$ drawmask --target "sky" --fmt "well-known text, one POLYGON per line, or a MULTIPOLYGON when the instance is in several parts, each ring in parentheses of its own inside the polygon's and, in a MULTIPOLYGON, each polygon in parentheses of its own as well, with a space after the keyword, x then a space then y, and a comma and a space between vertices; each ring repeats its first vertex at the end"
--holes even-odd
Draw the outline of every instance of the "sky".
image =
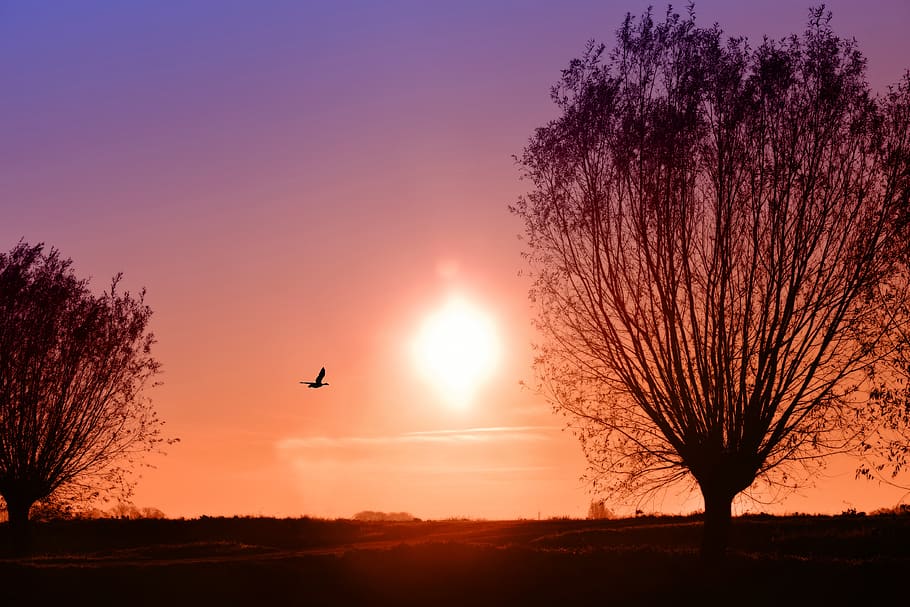
MULTIPOLYGON (((611 45, 625 13, 640 14, 649 3, 636 1, 325 1, 48 2, 0 0, 0 249, 9 250, 20 240, 57 247, 98 290, 120 271, 127 290, 147 289, 162 384, 147 391, 177 444, 147 459, 132 500, 175 517, 235 515, 348 517, 361 510, 406 511, 423 518, 520 518, 585 515, 592 496, 583 480, 585 460, 564 419, 522 382, 533 383, 532 317, 521 255, 520 222, 506 208, 528 189, 514 161, 535 129, 557 115, 548 90, 591 38, 611 45), (480 325, 489 344, 468 357, 480 367, 458 397, 416 363, 414 352, 432 320, 453 307, 467 309, 468 325, 441 325, 460 336, 480 325), (305 386, 324 365, 329 386, 313 390, 305 386)), ((897 81, 910 62, 910 4, 904 0, 829 1, 835 32, 856 38, 868 59, 868 78, 875 91, 897 81)), ((835 462, 812 486, 778 503, 738 506, 770 512, 836 512, 893 506, 910 494, 854 479, 851 462, 835 462)), ((803 30, 809 5, 786 1, 735 3, 713 0, 695 4, 699 23, 718 23, 730 35, 779 37, 803 30)), ((689 512, 701 507, 700 497, 670 492, 643 506, 649 511, 689 512)))

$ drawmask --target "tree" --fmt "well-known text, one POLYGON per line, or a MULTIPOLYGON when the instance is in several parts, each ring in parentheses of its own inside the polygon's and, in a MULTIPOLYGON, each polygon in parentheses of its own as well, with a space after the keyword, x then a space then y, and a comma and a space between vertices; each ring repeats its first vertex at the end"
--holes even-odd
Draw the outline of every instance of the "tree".
POLYGON ((691 6, 687 18, 668 10, 664 21, 656 24, 651 13, 624 19, 612 53, 591 42, 582 57, 572 61, 551 93, 561 115, 535 132, 518 163, 533 188, 510 209, 525 222, 526 256, 533 280, 531 299, 540 308, 535 323, 542 336, 535 363, 540 388, 581 437, 595 490, 617 496, 635 496, 679 482, 694 483, 704 499, 703 556, 715 560, 726 551, 733 499, 758 481, 792 487, 828 453, 853 452, 863 443, 869 372, 889 353, 896 330, 904 327, 907 269, 898 251, 908 242, 909 77, 887 97, 872 96, 864 75, 865 60, 855 44, 832 34, 829 13, 813 8, 805 33, 777 41, 765 38, 756 49, 742 38, 725 39, 719 27, 698 28, 691 6))
POLYGON ((588 513, 586 518, 594 520, 609 519, 614 518, 614 513, 607 507, 604 499, 598 499, 600 500, 595 500, 590 503, 588 513))
POLYGON ((132 483, 129 473, 140 454, 162 446, 162 424, 141 391, 159 370, 159 364, 149 353, 155 338, 146 328, 152 311, 144 302, 144 290, 138 297, 118 291, 119 275, 112 280, 110 289, 96 296, 88 289, 88 281, 76 278, 70 259, 62 259, 58 251, 21 242, 8 253, 0 254, 0 494, 6 502, 11 532, 19 549, 25 549, 30 508, 37 500, 64 495, 92 496, 102 491, 119 490, 128 493, 132 483))
MULTIPOLYGON (((898 482, 897 478, 910 467, 910 329, 905 325, 897 328, 888 338, 892 341, 889 356, 873 366, 870 373, 868 413, 867 418, 873 421, 873 428, 862 441, 862 459, 856 475, 904 489, 910 489, 904 482, 898 482)), ((896 313, 910 317, 910 302, 903 298, 898 304, 904 307, 896 313)), ((907 258, 904 263, 910 263, 910 243, 908 243, 907 258)))

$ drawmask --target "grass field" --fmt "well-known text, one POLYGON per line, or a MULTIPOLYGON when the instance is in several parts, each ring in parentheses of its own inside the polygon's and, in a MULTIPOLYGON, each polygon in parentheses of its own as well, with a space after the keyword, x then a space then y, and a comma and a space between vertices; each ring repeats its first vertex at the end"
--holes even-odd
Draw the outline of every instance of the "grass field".
MULTIPOLYGON (((735 518, 730 557, 719 567, 705 567, 697 556, 702 523, 695 517, 646 517, 612 520, 359 522, 343 520, 244 518, 206 518, 190 520, 102 520, 49 522, 34 525, 32 557, 20 558, 0 554, 0 604, 109 605, 551 605, 595 604, 604 605, 851 605, 904 604, 910 572, 910 514, 870 516, 764 516, 735 518)), ((7 527, 0 524, 0 546, 7 546, 7 527)))

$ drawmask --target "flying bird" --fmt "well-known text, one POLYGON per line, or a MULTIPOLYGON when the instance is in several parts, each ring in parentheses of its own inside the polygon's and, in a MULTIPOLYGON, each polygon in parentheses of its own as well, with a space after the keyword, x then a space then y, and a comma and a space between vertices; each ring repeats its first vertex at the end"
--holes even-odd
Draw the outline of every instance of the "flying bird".
POLYGON ((302 381, 298 383, 307 384, 309 388, 318 388, 329 385, 329 384, 322 381, 325 376, 325 368, 323 367, 319 372, 315 380, 316 381, 302 381))

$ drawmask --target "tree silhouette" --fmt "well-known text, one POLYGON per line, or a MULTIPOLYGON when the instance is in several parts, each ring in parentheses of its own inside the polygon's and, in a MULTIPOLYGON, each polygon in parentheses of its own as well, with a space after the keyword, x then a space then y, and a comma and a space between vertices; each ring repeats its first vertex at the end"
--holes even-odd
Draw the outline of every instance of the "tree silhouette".
POLYGON ((606 519, 610 519, 614 518, 614 513, 608 508, 604 499, 599 499, 593 501, 590 503, 588 513, 586 518, 595 520, 606 519))
POLYGON ((75 277, 70 259, 62 259, 55 248, 45 253, 43 245, 31 246, 21 242, 7 254, 0 254, 0 494, 6 502, 11 533, 18 550, 26 549, 29 512, 35 501, 62 494, 89 496, 116 488, 128 493, 132 483, 129 474, 139 454, 161 446, 161 424, 149 402, 140 395, 160 366, 149 354, 154 338, 146 329, 152 311, 144 302, 144 292, 137 297, 118 292, 119 275, 113 279, 109 290, 96 296, 89 291, 87 281, 75 277))
POLYGON ((823 455, 857 449, 864 438, 867 373, 888 353, 895 330, 906 325, 906 316, 894 313, 907 298, 906 267, 897 251, 907 243, 910 77, 885 97, 872 96, 864 77, 865 60, 853 41, 837 38, 829 26, 831 14, 812 8, 805 33, 778 41, 766 39, 754 50, 745 39, 725 39, 719 27, 698 28, 692 7, 684 18, 668 9, 664 22, 655 23, 650 10, 639 19, 626 16, 612 53, 591 42, 582 58, 573 60, 551 93, 561 115, 535 132, 519 161, 533 188, 510 209, 525 222, 527 259, 534 279, 530 297, 540 309, 535 322, 543 337, 535 364, 542 392, 570 419, 585 449, 595 490, 614 495, 635 496, 679 482, 694 482, 705 500, 703 555, 714 560, 726 551, 733 498, 760 480, 793 486, 823 455))
MULTIPOLYGON (((869 380, 870 401, 867 407, 867 418, 871 421, 872 429, 862 441, 863 457, 856 476, 877 480, 908 490, 906 482, 898 477, 910 468, 910 327, 905 325, 897 328, 887 337, 891 342, 888 356, 872 367, 869 380)), ((910 317, 910 301, 903 299, 892 304, 904 307, 891 312, 910 317)), ((910 265, 910 241, 905 250, 905 263, 910 265)))

